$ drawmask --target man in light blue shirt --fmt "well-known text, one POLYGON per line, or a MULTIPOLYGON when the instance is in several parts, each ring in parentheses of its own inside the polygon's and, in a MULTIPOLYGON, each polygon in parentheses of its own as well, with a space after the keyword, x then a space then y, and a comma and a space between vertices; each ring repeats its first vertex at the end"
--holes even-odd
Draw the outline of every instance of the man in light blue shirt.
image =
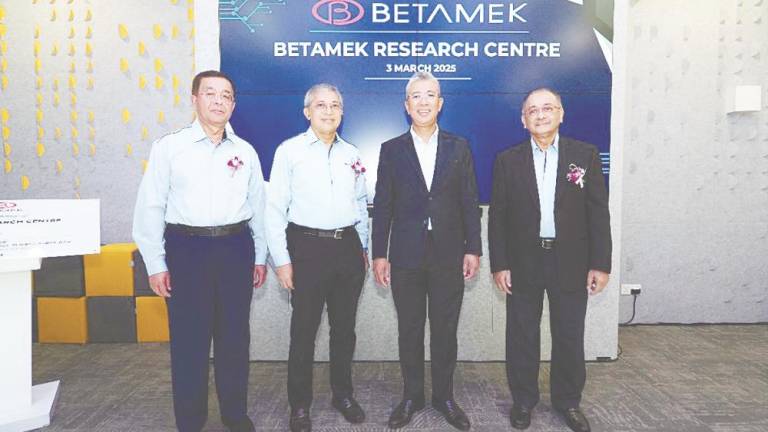
POLYGON ((353 397, 351 365, 356 340, 355 329, 356 311, 367 267, 368 218, 364 168, 357 149, 339 137, 337 133, 343 114, 343 99, 338 89, 328 84, 317 84, 305 94, 303 114, 311 124, 307 131, 285 141, 276 149, 271 173, 265 220, 267 240, 281 286, 290 290, 292 308, 288 370, 288 395, 291 408, 290 427, 292 432, 311 431, 310 408, 312 401, 312 369, 316 336, 324 305, 327 304, 330 329, 330 373, 333 405, 350 423, 361 423, 366 415, 353 397))
POLYGON ((259 159, 252 146, 225 129, 235 105, 235 84, 225 75, 214 70, 199 73, 193 80, 192 99, 197 118, 191 125, 163 137, 153 143, 146 172, 140 186, 134 214, 133 235, 145 262, 152 291, 166 299, 169 317, 172 384, 176 422, 179 431, 200 432, 207 419, 209 352, 213 338, 216 383, 222 421, 231 432, 249 432, 255 429, 247 414, 247 393, 249 368, 250 310, 253 289, 263 285, 266 273, 265 262, 267 251, 262 218, 265 202, 264 184, 259 159))

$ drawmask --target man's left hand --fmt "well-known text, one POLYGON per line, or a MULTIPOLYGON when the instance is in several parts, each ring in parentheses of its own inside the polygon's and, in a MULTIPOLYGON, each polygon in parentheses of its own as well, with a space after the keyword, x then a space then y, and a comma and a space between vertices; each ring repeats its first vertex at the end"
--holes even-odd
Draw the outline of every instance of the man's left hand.
POLYGON ((610 274, 597 270, 590 270, 588 273, 586 286, 587 290, 590 295, 595 295, 600 293, 604 289, 608 282, 610 274))
POLYGON ((255 265, 253 273, 253 287, 256 289, 260 288, 264 283, 266 279, 266 265, 255 265))
POLYGON ((475 276, 479 268, 480 263, 479 256, 470 254, 465 254, 463 260, 463 275, 465 280, 470 279, 475 276))

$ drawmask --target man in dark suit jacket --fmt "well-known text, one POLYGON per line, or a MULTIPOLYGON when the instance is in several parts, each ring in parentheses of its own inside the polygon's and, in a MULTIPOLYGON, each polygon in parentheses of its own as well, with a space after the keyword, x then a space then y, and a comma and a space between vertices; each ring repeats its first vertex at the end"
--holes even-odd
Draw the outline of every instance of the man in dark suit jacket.
POLYGON ((584 357, 584 325, 588 296, 599 293, 607 284, 611 266, 611 240, 607 190, 602 174, 598 150, 592 145, 562 136, 558 133, 564 114, 560 95, 551 89, 541 88, 530 92, 524 100, 521 119, 532 138, 500 153, 495 160, 488 232, 491 268, 497 289, 507 294, 506 359, 508 382, 514 402, 510 415, 511 426, 525 430, 530 424, 531 411, 539 399, 538 379, 540 323, 544 291, 549 299, 552 349, 550 381, 553 407, 562 414, 567 425, 574 431, 588 432, 591 427, 579 407, 586 376, 584 357))
POLYGON ((405 107, 412 120, 412 127, 410 131, 381 145, 373 215, 373 268, 377 282, 384 286, 391 285, 398 318, 399 352, 404 384, 404 400, 393 410, 388 423, 391 428, 399 428, 409 423, 413 414, 424 407, 424 326, 428 307, 430 322, 432 371, 432 405, 443 414, 449 423, 460 430, 469 430, 470 422, 454 400, 452 379, 457 355, 457 327, 464 290, 464 280, 473 277, 477 271, 481 254, 480 223, 477 188, 472 156, 466 139, 437 129, 437 117, 443 103, 438 82, 430 73, 417 73, 407 84, 405 107))

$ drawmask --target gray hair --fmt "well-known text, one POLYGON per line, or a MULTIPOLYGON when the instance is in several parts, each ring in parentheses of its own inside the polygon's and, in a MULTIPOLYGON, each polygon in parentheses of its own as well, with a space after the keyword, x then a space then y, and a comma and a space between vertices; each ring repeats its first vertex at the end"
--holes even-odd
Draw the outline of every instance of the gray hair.
POLYGON ((413 74, 411 78, 409 79, 405 89, 405 95, 407 100, 409 91, 413 84, 419 81, 434 81, 437 85, 439 94, 441 92, 440 88, 440 84, 438 80, 434 76, 434 75, 429 72, 420 71, 413 74))
POLYGON ((551 88, 547 87, 538 87, 528 92, 525 96, 522 102, 521 107, 521 111, 525 112, 525 106, 528 100, 534 93, 541 92, 548 92, 554 95, 559 105, 562 107, 562 100, 561 96, 558 92, 551 88))
POLYGON ((320 83, 314 85, 305 93, 304 100, 304 108, 309 108, 313 99, 314 93, 320 90, 327 90, 333 92, 338 96, 340 105, 343 109, 343 98, 340 92, 336 86, 326 83, 320 83))

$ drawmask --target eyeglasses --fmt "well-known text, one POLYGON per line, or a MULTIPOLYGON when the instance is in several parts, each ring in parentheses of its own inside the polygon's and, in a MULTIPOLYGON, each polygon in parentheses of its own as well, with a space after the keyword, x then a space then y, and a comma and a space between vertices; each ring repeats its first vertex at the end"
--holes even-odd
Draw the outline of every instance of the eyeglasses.
POLYGON ((409 99, 417 103, 422 101, 433 102, 441 96, 437 93, 433 92, 428 92, 424 94, 419 92, 415 92, 407 96, 409 99))
POLYGON ((342 106, 338 103, 333 102, 335 103, 328 104, 324 102, 319 102, 312 105, 312 106, 315 110, 324 111, 339 112, 342 110, 342 106))
POLYGON ((523 112, 529 117, 533 117, 537 116, 541 113, 546 115, 550 115, 556 110, 562 109, 561 107, 552 105, 545 105, 541 108, 535 107, 530 108, 523 112))
POLYGON ((200 96, 204 98, 210 102, 215 102, 220 100, 222 104, 229 105, 234 104, 234 95, 228 92, 218 93, 212 91, 208 91, 203 93, 199 93, 199 97, 200 96))

